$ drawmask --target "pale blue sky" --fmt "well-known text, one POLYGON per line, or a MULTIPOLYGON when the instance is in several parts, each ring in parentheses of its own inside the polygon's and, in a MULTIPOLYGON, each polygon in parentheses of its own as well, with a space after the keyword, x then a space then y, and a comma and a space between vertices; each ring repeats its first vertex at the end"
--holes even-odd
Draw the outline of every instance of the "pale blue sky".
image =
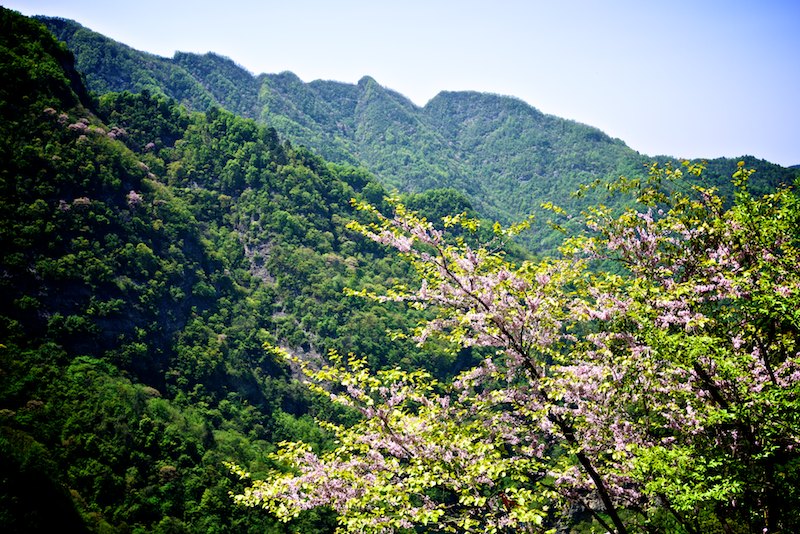
POLYGON ((477 90, 519 97, 543 112, 594 125, 646 155, 665 154, 680 157, 710 157, 750 154, 785 165, 800 164, 800 0, 712 0, 632 1, 412 0, 397 1, 341 0, 221 1, 0 0, 6 6, 24 13, 66 17, 135 48, 171 58, 175 50, 224 54, 254 73, 292 71, 306 81, 325 79, 354 83, 365 74, 422 106, 440 90, 477 90))

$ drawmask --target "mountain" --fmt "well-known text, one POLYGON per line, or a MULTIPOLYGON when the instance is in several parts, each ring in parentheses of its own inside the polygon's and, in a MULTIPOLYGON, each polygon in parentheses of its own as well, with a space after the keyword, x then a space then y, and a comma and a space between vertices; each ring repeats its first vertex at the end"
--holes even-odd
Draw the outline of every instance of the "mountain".
MULTIPOLYGON (((0 7, 0 273, 0 521, 4 532, 258 532, 333 531, 331 514, 305 514, 289 526, 236 507, 228 495, 239 484, 222 463, 233 460, 258 474, 268 468, 264 454, 281 440, 302 438, 324 448, 330 437, 313 422, 314 415, 345 422, 352 414, 332 411, 330 404, 297 384, 291 366, 262 348, 267 342, 311 359, 332 350, 368 354, 374 366, 428 367, 445 376, 459 369, 459 361, 445 350, 421 350, 387 332, 407 329, 415 320, 407 311, 344 295, 343 287, 381 291, 408 277, 407 264, 345 227, 351 220, 364 218, 349 203, 354 197, 380 204, 386 190, 362 169, 328 162, 306 149, 283 141, 275 130, 216 107, 195 114, 155 92, 107 93, 97 100, 89 95, 66 47, 36 21, 0 7)), ((472 209, 461 196, 443 201, 431 193, 409 198, 418 207, 472 209)))
MULTIPOLYGON (((404 202, 432 220, 449 213, 477 210, 513 217, 535 201, 525 195, 553 193, 571 201, 561 188, 625 163, 632 151, 597 130, 542 114, 519 100, 475 93, 443 93, 422 109, 367 77, 355 85, 323 81, 304 83, 291 73, 253 76, 224 57, 181 53, 168 60, 134 51, 66 20, 46 19, 48 26, 0 7, 0 328, 0 524, 5 532, 331 532, 335 524, 330 512, 304 514, 288 525, 234 506, 228 494, 241 486, 223 465, 232 460, 258 476, 272 467, 264 456, 280 441, 302 439, 320 450, 330 446, 331 436, 314 422, 314 416, 345 424, 354 417, 298 385, 293 368, 263 346, 279 346, 312 360, 331 350, 367 355, 372 367, 427 368, 440 377, 452 376, 478 356, 467 350, 454 354, 436 345, 422 349, 393 332, 410 330, 418 312, 344 295, 344 287, 381 293, 397 283, 409 282, 409 266, 346 227, 351 219, 366 222, 368 216, 350 206, 352 197, 381 206, 387 189, 360 165, 377 170, 383 182, 405 188, 404 202), (72 53, 51 31, 71 42, 72 53)), ((710 162, 720 174, 729 161, 710 162)), ((775 181, 789 176, 777 168, 775 181)))
MULTIPOLYGON (((146 89, 175 99, 192 109, 203 111, 213 104, 271 126, 293 143, 307 146, 328 160, 364 166, 386 186, 408 192, 450 187, 464 192, 483 215, 506 222, 521 220, 538 209, 544 201, 577 211, 599 200, 595 195, 577 200, 570 195, 583 184, 596 180, 639 175, 651 160, 595 128, 542 113, 516 98, 472 92, 442 92, 422 108, 366 76, 355 85, 321 80, 306 83, 290 72, 254 76, 231 60, 214 54, 176 53, 172 59, 158 58, 135 50, 93 32, 72 21, 46 18, 40 19, 75 53, 78 69, 86 73, 88 87, 95 92, 146 89)), ((744 158, 748 165, 758 169, 757 180, 767 189, 782 183, 794 183, 797 172, 754 158, 744 158)), ((727 186, 737 160, 721 159, 712 161, 704 178, 707 185, 727 186)), ((533 249, 550 250, 558 238, 541 228, 528 240, 533 249)))

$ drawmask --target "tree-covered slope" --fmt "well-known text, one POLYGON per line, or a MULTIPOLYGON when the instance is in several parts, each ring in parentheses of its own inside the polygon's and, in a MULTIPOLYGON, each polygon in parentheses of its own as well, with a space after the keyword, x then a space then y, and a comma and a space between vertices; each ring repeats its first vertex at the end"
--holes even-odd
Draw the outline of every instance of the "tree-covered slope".
MULTIPOLYGON (((222 462, 237 460, 258 472, 266 467, 264 453, 281 440, 305 437, 322 446, 328 438, 309 417, 331 409, 295 383, 290 366, 262 349, 265 341, 313 359, 331 349, 369 354, 376 365, 427 366, 449 374, 454 359, 443 352, 422 354, 410 343, 386 333, 408 325, 407 314, 343 294, 343 287, 381 291, 407 276, 406 266, 345 227, 358 214, 349 202, 354 197, 381 203, 385 190, 364 170, 332 164, 306 150, 283 143, 274 130, 215 107, 197 114, 154 92, 108 92, 95 101, 84 88, 69 53, 43 26, 10 10, 0 9, 0 296, 0 522, 6 532, 56 531, 157 532, 326 531, 329 523, 324 514, 305 515, 284 528, 266 516, 236 509, 227 494, 236 486, 222 462)), ((442 204, 419 197, 420 206, 442 204)))
MULTIPOLYGON (((363 355, 373 367, 426 368, 439 377, 448 377, 472 361, 471 348, 453 355, 432 345, 424 352, 395 331, 408 331, 415 312, 346 295, 343 288, 380 294, 409 278, 409 266, 346 227, 350 221, 369 218, 351 206, 352 197, 381 206, 386 190, 361 164, 377 172, 384 183, 419 192, 403 200, 432 220, 462 210, 518 219, 542 200, 572 202, 567 193, 581 182, 620 172, 635 174, 641 157, 595 129, 541 114, 517 99, 471 93, 443 93, 423 109, 366 77, 356 85, 322 81, 305 83, 290 73, 254 77, 229 60, 215 55, 177 54, 172 60, 139 53, 68 21, 47 18, 47 27, 69 45, 60 44, 40 23, 0 7, 0 303, 0 523, 5 531, 202 532, 326 532, 334 525, 329 510, 304 514, 288 525, 233 506, 229 493, 241 489, 223 465, 232 460, 259 477, 272 466, 268 455, 279 441, 302 439, 323 451, 332 437, 313 423, 313 415, 344 422, 353 417, 297 385, 295 370, 263 345, 280 346, 312 363, 330 350, 363 355)), ((749 160, 748 166, 761 166, 761 188, 793 178, 791 171, 749 160)), ((709 162, 711 175, 731 175, 728 159, 709 162)))
MULTIPOLYGON (((137 90, 145 85, 201 111, 212 103, 270 125, 293 143, 305 145, 329 160, 364 165, 386 185, 408 192, 447 187, 463 190, 484 215, 506 221, 518 220, 538 211, 544 201, 581 209, 599 199, 595 194, 578 200, 570 196, 580 185, 598 179, 640 174, 649 159, 593 127, 542 113, 516 98, 470 92, 442 92, 421 109, 400 94, 383 87, 367 75, 355 85, 325 81, 305 83, 292 73, 252 75, 231 61, 217 56, 177 53, 173 59, 154 58, 144 53, 134 62, 135 51, 73 23, 54 19, 42 19, 76 54, 79 69, 85 69, 89 88, 102 94, 117 80, 131 80, 127 86, 113 85, 115 90, 137 90), (211 99, 187 98, 187 90, 173 82, 174 77, 182 80, 185 72, 211 99), (178 70, 168 78, 159 74, 167 64, 178 70), (149 85, 133 80, 147 78, 149 85)), ((764 161, 751 160, 747 161, 759 170, 757 181, 769 187, 793 181, 796 173, 764 161)), ((735 160, 726 160, 710 167, 704 178, 709 185, 726 184, 735 166, 735 160)), ((551 249, 555 237, 542 230, 528 240, 534 248, 551 249)))
POLYGON ((645 160, 626 146, 622 141, 611 139, 599 130, 544 114, 519 100, 490 94, 467 92, 443 92, 430 101, 423 110, 428 122, 452 142, 468 167, 482 170, 474 176, 503 201, 503 205, 512 213, 523 213, 534 208, 529 199, 533 198, 559 201, 565 198, 581 184, 614 173, 631 174, 640 173, 640 166, 645 160))
POLYGON ((147 90, 156 93, 165 92, 191 109, 204 110, 217 101, 193 76, 169 60, 150 54, 139 52, 125 45, 115 42, 72 21, 58 18, 47 19, 47 27, 59 40, 69 42, 70 49, 74 55, 77 70, 85 76, 85 82, 91 90, 97 93, 128 90, 137 92, 147 90))

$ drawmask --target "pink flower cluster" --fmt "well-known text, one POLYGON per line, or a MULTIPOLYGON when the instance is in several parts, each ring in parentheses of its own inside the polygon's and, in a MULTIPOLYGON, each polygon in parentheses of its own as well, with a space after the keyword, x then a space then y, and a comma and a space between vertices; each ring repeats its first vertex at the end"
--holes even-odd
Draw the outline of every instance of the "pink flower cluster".
MULTIPOLYGON (((724 213, 712 192, 700 189, 699 200, 678 196, 669 208, 590 220, 591 234, 567 257, 512 265, 500 252, 446 240, 442 231, 398 205, 393 219, 376 213, 379 223, 361 230, 373 240, 395 248, 415 266, 422 280, 417 291, 399 289, 377 298, 428 307, 435 315, 416 332, 420 345, 436 334, 462 346, 494 347, 498 352, 444 386, 424 375, 394 370, 371 374, 358 361, 310 373, 314 380, 339 384, 331 398, 359 409, 364 419, 352 429, 339 429, 340 451, 321 458, 306 450, 293 458, 301 474, 278 477, 280 491, 267 498, 302 508, 330 504, 346 518, 370 509, 373 522, 346 523, 351 530, 405 528, 434 518, 464 527, 479 512, 492 527, 519 525, 523 509, 509 496, 518 491, 530 501, 525 513, 546 515, 544 505, 582 505, 607 531, 628 532, 626 516, 648 521, 653 510, 671 515, 677 523, 688 525, 698 511, 725 522, 725 514, 737 512, 744 483, 766 504, 772 489, 760 473, 736 471, 737 465, 758 465, 780 454, 799 461, 800 428, 785 416, 797 402, 800 373, 800 325, 796 319, 800 296, 800 266, 795 225, 759 224, 758 214, 798 205, 793 196, 784 205, 780 195, 765 198, 757 210, 745 202, 724 213), (623 274, 594 270, 591 261, 596 258, 619 261, 623 274), (456 511, 433 498, 437 495, 457 496, 465 505, 456 511)), ((747 517, 774 517, 777 512, 764 509, 747 517)))

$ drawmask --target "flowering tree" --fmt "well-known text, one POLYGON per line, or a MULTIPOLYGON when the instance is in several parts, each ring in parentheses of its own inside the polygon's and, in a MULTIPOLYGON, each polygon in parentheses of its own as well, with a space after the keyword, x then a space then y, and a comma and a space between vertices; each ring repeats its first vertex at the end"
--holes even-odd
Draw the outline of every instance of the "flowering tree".
MULTIPOLYGON (((368 371, 362 359, 331 354, 331 364, 317 371, 302 366, 312 386, 362 413, 360 422, 349 428, 328 425, 338 438, 336 449, 317 455, 303 444, 285 443, 274 458, 288 469, 252 483, 236 500, 248 505, 264 507, 286 521, 308 508, 329 504, 338 512, 343 530, 355 532, 392 532, 426 525, 427 530, 450 532, 547 531, 580 511, 608 532, 776 532, 800 527, 800 406, 798 401, 800 306, 800 212, 797 195, 787 188, 755 200, 746 189, 751 171, 741 167, 734 177, 737 193, 730 209, 714 191, 686 185, 680 170, 652 166, 647 181, 622 181, 611 186, 635 193, 636 204, 619 215, 601 207, 585 214, 586 233, 566 240, 560 257, 514 264, 490 245, 471 247, 463 238, 447 239, 444 232, 396 202, 391 218, 364 204, 358 207, 374 215, 374 224, 352 226, 370 238, 393 247, 414 265, 422 281, 417 289, 399 287, 385 295, 363 295, 432 309, 435 316, 413 332, 420 344, 434 334, 461 346, 495 347, 497 353, 445 385, 422 372, 368 371)), ((457 216, 444 218, 444 226, 475 230, 479 222, 457 216)), ((508 237, 525 225, 507 229, 494 225, 498 238, 508 237)), ((703 168, 686 164, 689 173, 699 176, 703 168)))

